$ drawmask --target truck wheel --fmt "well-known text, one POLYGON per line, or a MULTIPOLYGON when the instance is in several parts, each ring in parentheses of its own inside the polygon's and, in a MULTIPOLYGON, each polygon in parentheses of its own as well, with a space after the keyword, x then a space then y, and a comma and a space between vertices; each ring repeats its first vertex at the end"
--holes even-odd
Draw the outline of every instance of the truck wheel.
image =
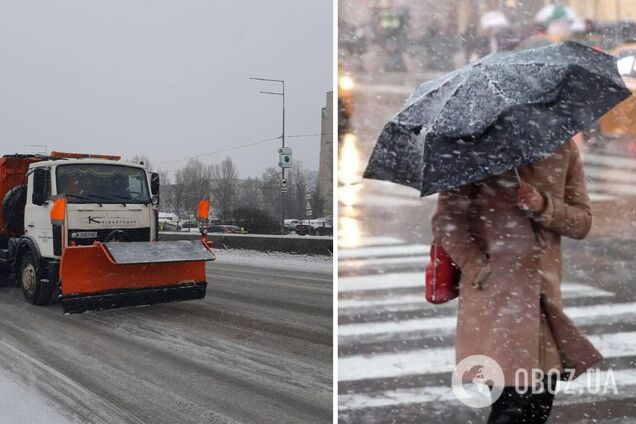
POLYGON ((23 257, 21 263, 18 277, 20 282, 25 299, 30 303, 36 305, 49 305, 52 294, 50 285, 41 282, 39 267, 32 252, 27 252, 23 257))

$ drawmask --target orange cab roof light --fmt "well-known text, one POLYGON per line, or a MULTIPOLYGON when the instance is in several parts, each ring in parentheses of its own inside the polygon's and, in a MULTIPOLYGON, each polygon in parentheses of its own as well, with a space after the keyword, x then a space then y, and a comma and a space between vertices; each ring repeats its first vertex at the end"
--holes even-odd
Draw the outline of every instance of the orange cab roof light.
POLYGON ((63 225, 65 220, 66 213, 66 209, 67 201, 65 197, 61 197, 53 201, 54 202, 50 212, 50 217, 52 224, 59 225, 63 225))
POLYGON ((111 155, 90 154, 78 153, 61 152, 53 151, 50 155, 51 158, 58 158, 81 159, 87 158, 100 159, 104 159, 117 161, 121 159, 121 156, 111 155))
POLYGON ((209 199, 204 199, 199 202, 197 212, 197 219, 203 221, 207 221, 209 216, 209 199))

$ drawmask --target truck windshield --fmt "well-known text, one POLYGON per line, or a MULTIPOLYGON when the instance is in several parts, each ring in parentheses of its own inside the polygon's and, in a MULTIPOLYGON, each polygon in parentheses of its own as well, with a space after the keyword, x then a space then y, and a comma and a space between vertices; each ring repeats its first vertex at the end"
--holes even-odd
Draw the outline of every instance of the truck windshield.
POLYGON ((69 203, 102 203, 145 204, 150 203, 150 198, 147 181, 146 172, 142 169, 133 167, 118 165, 86 164, 62 165, 57 167, 56 175, 57 189, 57 194, 67 194, 69 203))

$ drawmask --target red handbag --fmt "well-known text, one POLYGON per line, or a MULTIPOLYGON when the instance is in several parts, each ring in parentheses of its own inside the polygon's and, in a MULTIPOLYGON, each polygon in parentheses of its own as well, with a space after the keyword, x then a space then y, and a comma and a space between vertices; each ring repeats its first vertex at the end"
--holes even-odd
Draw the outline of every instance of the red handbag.
POLYGON ((430 261, 426 268, 426 273, 425 296, 427 301, 434 304, 439 304, 447 302, 455 298, 459 295, 459 282, 461 275, 459 268, 453 263, 450 257, 440 244, 432 242, 430 252, 430 261))

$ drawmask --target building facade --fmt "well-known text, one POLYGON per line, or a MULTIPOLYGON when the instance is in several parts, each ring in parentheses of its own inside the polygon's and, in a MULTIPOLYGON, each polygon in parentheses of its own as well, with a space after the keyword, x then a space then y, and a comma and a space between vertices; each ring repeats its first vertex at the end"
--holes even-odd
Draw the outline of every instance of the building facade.
POLYGON ((333 215, 333 92, 329 91, 326 95, 326 104, 321 113, 321 143, 319 167, 318 184, 321 198, 323 199, 322 216, 329 216, 333 215))

